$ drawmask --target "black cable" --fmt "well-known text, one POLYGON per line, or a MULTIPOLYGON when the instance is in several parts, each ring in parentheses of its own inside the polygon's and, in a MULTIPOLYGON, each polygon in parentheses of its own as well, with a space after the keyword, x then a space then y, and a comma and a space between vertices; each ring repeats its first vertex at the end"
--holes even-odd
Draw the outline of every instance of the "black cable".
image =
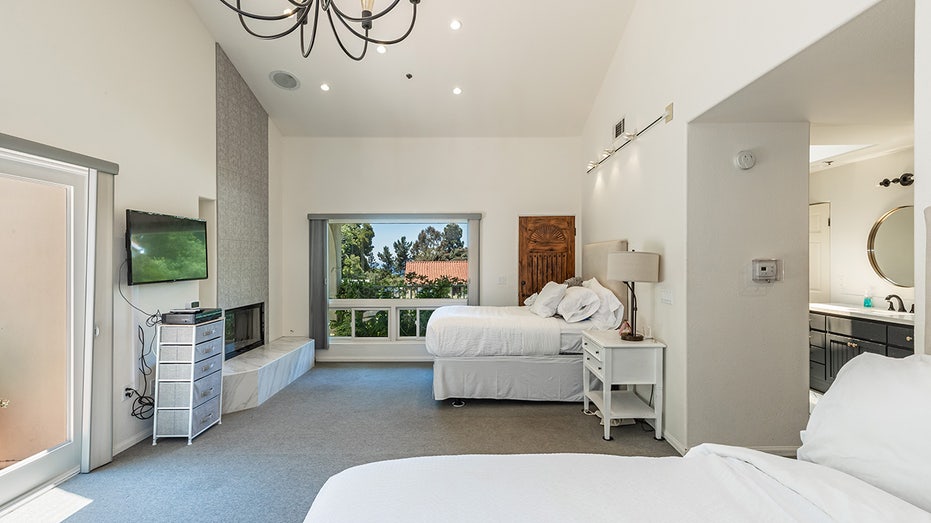
MULTIPOLYGON (((143 387, 141 392, 133 388, 128 388, 122 392, 130 397, 135 397, 131 411, 132 416, 142 420, 151 418, 154 413, 154 397, 149 394, 149 377, 153 371, 146 359, 153 351, 155 337, 153 336, 147 348, 145 340, 145 332, 142 325, 137 325, 137 338, 141 347, 138 365, 137 369, 143 378, 143 387)), ((118 281, 118 289, 121 296, 132 308, 146 316, 145 327, 155 328, 161 321, 161 311, 157 309, 155 313, 151 314, 131 303, 122 291, 122 269, 128 263, 125 259, 120 267, 118 281)))
MULTIPOLYGON (((637 421, 640 426, 642 431, 646 432, 650 432, 655 430, 643 419, 639 419, 635 421, 637 421)), ((651 388, 651 392, 648 404, 651 407, 653 407, 655 386, 650 384, 651 388)))

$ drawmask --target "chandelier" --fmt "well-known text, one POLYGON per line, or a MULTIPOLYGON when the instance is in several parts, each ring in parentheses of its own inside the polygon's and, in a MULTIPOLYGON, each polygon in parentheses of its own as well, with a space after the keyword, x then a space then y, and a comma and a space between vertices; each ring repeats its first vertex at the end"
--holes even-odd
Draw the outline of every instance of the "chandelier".
MULTIPOLYGON (((289 7, 279 14, 259 14, 242 9, 242 0, 235 0, 235 5, 229 0, 219 0, 236 13, 244 30, 253 36, 266 40, 277 39, 288 35, 299 29, 301 51, 304 58, 308 57, 314 46, 321 10, 325 13, 337 42, 345 54, 352 59, 358 61, 363 59, 368 49, 368 44, 389 45, 401 42, 411 33, 416 19, 418 0, 408 0, 412 6, 411 22, 407 30, 399 37, 386 40, 370 37, 368 32, 372 29, 374 21, 386 15, 396 7, 400 0, 395 0, 382 11, 373 14, 374 0, 361 0, 361 12, 358 18, 340 9, 335 0, 287 0, 289 7), (348 32, 364 42, 361 51, 355 56, 344 44, 336 25, 337 20, 348 32), (256 25, 268 22, 266 26, 288 20, 288 24, 281 32, 260 33, 250 27, 249 21, 256 25), (310 24, 309 39, 305 34, 305 28, 310 24), (357 30, 353 25, 359 25, 357 30)), ((280 23, 276 29, 283 27, 280 23)))

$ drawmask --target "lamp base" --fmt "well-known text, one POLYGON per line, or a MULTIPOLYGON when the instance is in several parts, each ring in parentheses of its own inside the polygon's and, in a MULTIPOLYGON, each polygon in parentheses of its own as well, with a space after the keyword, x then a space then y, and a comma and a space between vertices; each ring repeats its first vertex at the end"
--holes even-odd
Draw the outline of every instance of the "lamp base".
POLYGON ((627 341, 643 341, 644 338, 643 335, 635 334, 623 334, 622 336, 621 334, 621 339, 627 341))

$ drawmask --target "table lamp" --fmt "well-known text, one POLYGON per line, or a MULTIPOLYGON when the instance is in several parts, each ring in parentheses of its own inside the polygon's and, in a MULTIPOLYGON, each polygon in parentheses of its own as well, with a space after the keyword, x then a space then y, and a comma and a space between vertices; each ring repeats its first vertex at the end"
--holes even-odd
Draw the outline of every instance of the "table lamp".
POLYGON ((637 334, 636 326, 637 302, 635 291, 635 282, 659 282, 659 254, 646 252, 624 251, 608 254, 606 279, 624 282, 630 290, 631 300, 630 315, 631 333, 620 336, 627 341, 643 341, 643 336, 637 334))

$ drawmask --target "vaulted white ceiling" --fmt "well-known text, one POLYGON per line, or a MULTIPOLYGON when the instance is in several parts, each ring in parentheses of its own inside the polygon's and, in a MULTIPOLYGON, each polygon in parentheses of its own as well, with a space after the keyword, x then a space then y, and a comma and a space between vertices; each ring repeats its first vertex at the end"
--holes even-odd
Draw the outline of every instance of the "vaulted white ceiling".
MULTIPOLYGON (((308 59, 301 57, 298 33, 278 40, 260 40, 244 33, 235 14, 216 0, 190 0, 191 5, 242 75, 282 133, 293 136, 383 137, 468 136, 579 136, 633 8, 634 0, 587 0, 583 2, 544 0, 529 2, 482 0, 422 0, 417 11, 417 22, 410 37, 379 55, 372 47, 362 62, 351 61, 337 46, 328 23, 322 19, 315 48, 308 59), (298 78, 302 86, 296 91, 284 91, 269 81, 270 72, 286 70, 298 78), (452 19, 462 20, 462 28, 455 32, 448 27, 452 19), (323 82, 331 87, 327 93, 318 88, 323 82), (462 89, 460 96, 452 93, 454 86, 462 89)), ((389 16, 376 21, 373 36, 386 36, 403 31, 409 21, 410 3, 403 0, 389 16)), ((277 15, 290 5, 286 0, 243 0, 243 7, 277 15)), ((359 3, 351 0, 334 0, 343 11, 359 10, 359 3)), ((356 50, 361 42, 351 38, 346 45, 356 50)), ((387 0, 377 0, 375 10, 387 5, 387 0)))

